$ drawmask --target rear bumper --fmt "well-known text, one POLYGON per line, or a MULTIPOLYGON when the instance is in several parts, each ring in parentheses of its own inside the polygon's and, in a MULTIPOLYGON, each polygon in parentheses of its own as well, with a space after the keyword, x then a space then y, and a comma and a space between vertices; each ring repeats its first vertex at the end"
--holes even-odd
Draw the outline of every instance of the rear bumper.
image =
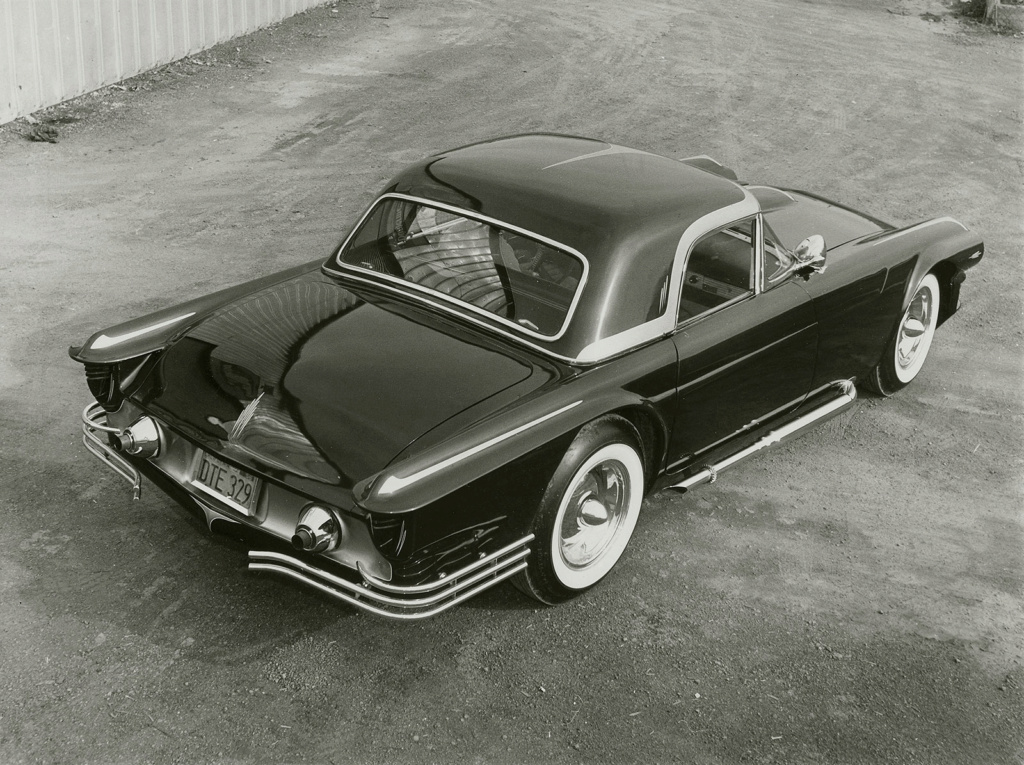
POLYGON ((133 499, 138 500, 141 496, 141 473, 119 453, 112 449, 100 433, 121 433, 120 429, 112 427, 107 424, 106 412, 98 402, 91 402, 82 412, 83 443, 87 450, 95 456, 109 468, 126 480, 133 484, 133 499))
POLYGON ((433 616, 464 601, 525 569, 530 543, 533 539, 532 534, 511 544, 433 582, 412 586, 396 586, 372 576, 360 568, 361 582, 357 583, 341 577, 286 554, 264 551, 250 551, 248 568, 252 571, 268 571, 288 576, 359 609, 384 617, 403 620, 414 620, 433 616))
MULTIPOLYGON (((427 584, 408 586, 395 585, 370 573, 362 562, 354 562, 355 571, 342 576, 312 562, 281 552, 252 550, 249 554, 248 570, 273 572, 292 578, 361 610, 383 617, 404 620, 422 619, 443 612, 525 569, 533 535, 529 535, 427 584)), ((83 442, 87 450, 109 468, 133 485, 133 495, 136 500, 141 496, 142 472, 107 443, 105 435, 121 431, 107 424, 106 411, 95 401, 82 412, 83 442)), ((205 516, 207 525, 212 529, 213 521, 224 521, 239 527, 246 526, 192 493, 154 466, 144 463, 148 475, 173 497, 194 504, 205 516)))

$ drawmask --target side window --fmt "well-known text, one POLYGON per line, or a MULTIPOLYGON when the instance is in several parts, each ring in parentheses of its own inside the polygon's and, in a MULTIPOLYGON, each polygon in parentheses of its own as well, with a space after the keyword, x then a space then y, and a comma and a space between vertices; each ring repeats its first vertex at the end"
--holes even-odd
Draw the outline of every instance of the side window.
POLYGON ((682 283, 678 320, 682 322, 715 309, 729 302, 752 293, 754 289, 755 219, 751 218, 725 227, 702 237, 694 246, 689 255, 682 283))

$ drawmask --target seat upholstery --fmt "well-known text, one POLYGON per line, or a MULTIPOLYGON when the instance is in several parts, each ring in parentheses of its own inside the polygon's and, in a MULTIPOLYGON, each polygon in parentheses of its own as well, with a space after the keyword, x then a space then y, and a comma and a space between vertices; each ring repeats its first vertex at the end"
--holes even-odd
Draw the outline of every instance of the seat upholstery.
POLYGON ((474 305, 501 316, 507 315, 509 307, 506 291, 492 257, 489 225, 480 222, 464 219, 440 232, 417 238, 425 243, 396 248, 395 255, 407 280, 474 305))

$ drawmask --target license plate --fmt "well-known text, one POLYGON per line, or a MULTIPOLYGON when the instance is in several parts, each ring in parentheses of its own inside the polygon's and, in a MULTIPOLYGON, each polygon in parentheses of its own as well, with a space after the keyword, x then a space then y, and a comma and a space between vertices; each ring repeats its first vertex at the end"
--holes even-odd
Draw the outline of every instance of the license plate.
POLYGON ((247 515, 253 515, 256 501, 259 493, 260 483, 259 479, 200 450, 193 471, 192 484, 199 489, 214 496, 226 504, 247 515))

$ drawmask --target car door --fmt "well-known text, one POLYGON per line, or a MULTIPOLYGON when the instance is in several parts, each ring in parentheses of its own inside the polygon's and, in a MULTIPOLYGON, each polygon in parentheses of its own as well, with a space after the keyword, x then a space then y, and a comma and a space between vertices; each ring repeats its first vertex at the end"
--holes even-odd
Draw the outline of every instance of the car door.
MULTIPOLYGON (((817 340, 817 326, 812 302, 797 278, 786 278, 770 283, 765 275, 765 228, 760 214, 721 227, 699 238, 686 255, 677 313, 677 327, 672 337, 678 356, 675 421, 669 453, 669 472, 682 468, 686 463, 776 414, 799 404, 809 391, 814 375, 817 340)), ((769 271, 777 274, 781 249, 769 238, 769 271)))

